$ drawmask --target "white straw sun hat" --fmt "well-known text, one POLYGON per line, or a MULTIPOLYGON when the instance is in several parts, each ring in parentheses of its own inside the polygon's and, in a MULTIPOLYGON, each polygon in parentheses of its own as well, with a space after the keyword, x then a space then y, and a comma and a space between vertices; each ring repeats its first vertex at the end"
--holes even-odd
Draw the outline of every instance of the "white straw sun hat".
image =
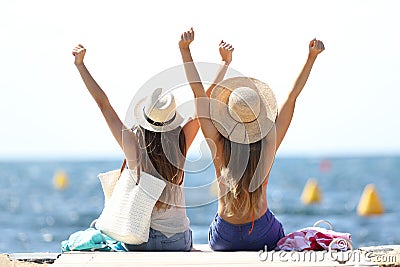
POLYGON ((268 85, 254 78, 240 77, 235 77, 224 80, 213 89, 210 99, 210 114, 212 121, 219 132, 226 138, 233 142, 247 144, 256 142, 265 137, 274 125, 277 114, 277 103, 273 92, 268 85))
POLYGON ((164 132, 176 129, 178 127, 183 125, 186 121, 180 114, 179 110, 179 106, 177 107, 173 93, 163 93, 163 88, 157 88, 152 92, 151 96, 148 96, 141 99, 136 103, 134 103, 134 114, 135 122, 139 125, 148 130, 156 132, 164 132))

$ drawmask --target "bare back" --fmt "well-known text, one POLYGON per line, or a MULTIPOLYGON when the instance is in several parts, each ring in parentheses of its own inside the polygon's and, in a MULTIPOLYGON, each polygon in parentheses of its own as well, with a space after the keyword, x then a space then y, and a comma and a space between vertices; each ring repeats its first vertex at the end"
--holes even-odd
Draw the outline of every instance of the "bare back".
MULTIPOLYGON (((218 177, 221 177, 223 165, 223 145, 221 137, 220 138, 216 140, 215 145, 209 147, 211 148, 214 147, 213 155, 215 155, 213 160, 216 173, 216 178, 218 181, 218 214, 221 218, 230 223, 235 224, 244 224, 250 222, 259 218, 264 215, 268 208, 267 202, 266 189, 268 181, 269 173, 265 178, 262 184, 262 196, 260 200, 261 204, 261 208, 253 215, 251 211, 250 211, 245 214, 239 214, 232 216, 226 216, 226 204, 225 200, 223 196, 228 190, 226 186, 218 177)), ((266 157, 263 159, 267 161, 266 157)))

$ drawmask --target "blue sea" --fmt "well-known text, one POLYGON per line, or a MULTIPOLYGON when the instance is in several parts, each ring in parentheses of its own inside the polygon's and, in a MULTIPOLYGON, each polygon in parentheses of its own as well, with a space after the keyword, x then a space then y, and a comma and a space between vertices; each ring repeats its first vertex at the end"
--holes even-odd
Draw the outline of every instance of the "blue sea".
MULTIPOLYGON (((282 157, 276 158, 271 174, 267 193, 270 208, 283 224, 286 234, 311 225, 316 221, 322 219, 330 221, 336 231, 351 233, 354 247, 389 244, 400 244, 400 193, 400 156, 364 156, 362 157, 315 157, 293 158, 282 157), (374 184, 385 209, 383 216, 362 217, 357 214, 357 206, 366 184, 374 184), (306 182, 313 177, 318 183, 322 197, 321 202, 313 205, 303 205, 300 197, 306 182)), ((120 168, 122 159, 113 160, 64 160, 0 161, 0 253, 31 252, 60 252, 60 242, 68 238, 70 234, 87 228, 92 220, 98 217, 102 210, 104 199, 100 183, 97 177, 98 173, 120 168), (53 182, 55 173, 62 169, 68 176, 68 186, 63 189, 55 189, 53 182)), ((194 236, 194 243, 207 243, 208 226, 216 212, 216 200, 214 187, 210 184, 215 176, 212 164, 205 162, 201 172, 187 172, 185 178, 187 210, 194 236)))

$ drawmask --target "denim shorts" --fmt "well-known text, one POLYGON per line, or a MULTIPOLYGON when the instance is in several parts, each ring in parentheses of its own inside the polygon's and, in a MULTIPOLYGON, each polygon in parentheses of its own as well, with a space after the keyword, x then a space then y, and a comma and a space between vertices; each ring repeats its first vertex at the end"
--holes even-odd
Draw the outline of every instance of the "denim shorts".
POLYGON ((166 237, 164 234, 159 231, 150 228, 148 241, 144 243, 136 245, 130 244, 124 244, 125 248, 129 251, 189 251, 193 248, 192 239, 192 231, 189 229, 181 233, 177 233, 170 237, 166 237))
POLYGON ((284 230, 282 225, 272 212, 268 209, 266 213, 261 217, 254 221, 254 227, 250 234, 249 232, 252 228, 252 222, 238 225, 227 222, 217 215, 216 215, 209 228, 208 243, 211 249, 215 251, 255 251, 264 250, 266 245, 268 251, 275 249, 278 241, 284 237, 284 230))

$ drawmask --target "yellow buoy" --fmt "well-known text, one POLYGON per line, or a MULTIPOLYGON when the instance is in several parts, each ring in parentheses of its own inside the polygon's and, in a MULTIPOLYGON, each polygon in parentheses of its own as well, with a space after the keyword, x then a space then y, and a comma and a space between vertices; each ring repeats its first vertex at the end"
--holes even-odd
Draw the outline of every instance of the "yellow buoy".
POLYGON ((213 182, 210 187, 209 190, 211 192, 209 192, 211 196, 217 196, 218 194, 218 183, 217 181, 213 181, 213 182))
POLYGON ((364 189, 357 208, 357 213, 361 216, 365 216, 380 215, 384 213, 384 209, 376 189, 374 185, 372 184, 368 184, 364 189))
POLYGON ((60 170, 56 172, 53 178, 53 185, 55 189, 62 190, 66 188, 68 186, 69 182, 67 174, 63 171, 60 170))
POLYGON ((321 195, 320 190, 318 184, 316 180, 312 178, 310 178, 307 182, 304 188, 302 193, 301 198, 302 203, 307 205, 312 204, 319 203, 321 200, 321 195))

